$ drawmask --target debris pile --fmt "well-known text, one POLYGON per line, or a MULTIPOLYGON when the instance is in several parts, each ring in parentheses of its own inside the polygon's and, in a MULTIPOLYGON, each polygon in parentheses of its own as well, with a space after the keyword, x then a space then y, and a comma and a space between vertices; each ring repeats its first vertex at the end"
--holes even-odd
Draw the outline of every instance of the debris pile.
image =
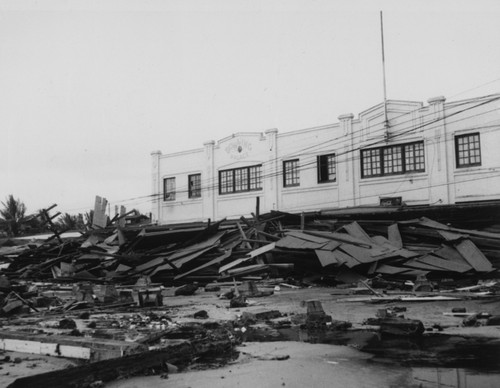
MULTIPOLYGON (((281 339, 280 329, 294 327, 306 331, 310 341, 326 335, 337 341, 346 341, 366 330, 327 314, 319 300, 305 300, 306 314, 288 315, 276 310, 251 310, 255 298, 269 297, 283 289, 294 290, 319 282, 337 286, 330 295, 362 295, 354 300, 375 303, 457 300, 461 297, 476 298, 499 295, 500 233, 457 228, 426 218, 397 221, 376 220, 340 221, 323 217, 319 219, 273 211, 269 214, 218 222, 165 225, 125 226, 119 217, 110 221, 98 216, 99 224, 77 237, 66 238, 54 228, 54 235, 44 240, 0 240, 0 341, 4 348, 85 360, 88 364, 42 376, 45 385, 53 385, 56 380, 79 381, 86 375, 85 387, 96 381, 106 381, 151 369, 158 373, 168 374, 167 363, 181 368, 193 360, 205 357, 218 360, 231 355, 235 344, 248 338, 281 339), (187 298, 202 291, 215 293, 226 309, 236 312, 245 309, 238 320, 219 322, 200 305, 189 317, 189 322, 176 321, 164 305, 165 296, 183 296, 187 298), (23 328, 15 330, 17 318, 23 328)), ((419 337, 425 330, 422 321, 399 316, 395 309, 382 309, 367 323, 384 335, 419 337)), ((498 322, 498 314, 454 312, 469 327, 498 322)), ((16 386, 27 386, 38 380, 28 377, 16 381, 16 386)), ((52 219, 45 210, 45 219, 52 219)))
MULTIPOLYGON (((337 283, 350 283, 369 278, 373 284, 400 286, 414 284, 417 279, 460 280, 463 285, 475 286, 478 279, 494 278, 500 266, 500 233, 458 229, 424 218, 394 223, 375 221, 350 222, 339 227, 334 221, 309 222, 296 226, 301 217, 279 212, 272 212, 252 220, 222 221, 217 223, 135 227, 122 227, 112 224, 69 239, 52 238, 15 245, 16 241, 8 240, 1 242, 0 251, 1 272, 0 289, 6 294, 17 289, 17 296, 9 295, 10 305, 4 305, 4 313, 12 310, 29 290, 21 288, 29 282, 68 284, 83 283, 78 288, 80 302, 96 300, 103 302, 117 301, 126 290, 119 294, 104 286, 110 284, 129 287, 128 292, 140 305, 155 300, 161 286, 186 286, 178 292, 188 292, 190 287, 235 279, 252 280, 267 278, 285 278, 292 284, 317 279, 330 279, 337 283), (140 279, 148 279, 149 284, 136 284, 140 279)), ((425 288, 421 283, 421 291, 432 291, 432 283, 425 288)), ((23 304, 35 310, 36 305, 23 304)))

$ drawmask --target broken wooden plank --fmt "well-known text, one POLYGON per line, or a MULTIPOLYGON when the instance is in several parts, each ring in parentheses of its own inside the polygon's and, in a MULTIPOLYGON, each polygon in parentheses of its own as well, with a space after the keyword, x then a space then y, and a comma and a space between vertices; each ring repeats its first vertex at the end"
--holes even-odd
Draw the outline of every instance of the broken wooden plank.
POLYGON ((339 264, 345 264, 348 268, 352 268, 361 264, 360 262, 351 256, 349 254, 345 253, 339 249, 334 250, 333 252, 339 264))
POLYGON ((9 385, 8 388, 29 388, 38 387, 67 388, 71 387, 90 388, 97 380, 105 383, 120 378, 124 378, 136 375, 142 372, 154 370, 168 372, 167 363, 183 366, 187 365, 193 359, 209 352, 216 356, 223 356, 232 346, 229 338, 204 339, 195 341, 179 340, 170 340, 168 345, 160 349, 147 351, 120 358, 110 359, 35 375, 19 378, 9 385))
POLYGON ((279 264, 257 264, 251 265, 244 267, 234 268, 227 271, 229 276, 239 276, 247 274, 259 272, 267 270, 274 268, 275 269, 290 270, 294 268, 294 264, 290 263, 281 263, 279 264))
POLYGON ((295 235, 289 234, 284 237, 276 242, 276 247, 280 248, 291 249, 312 250, 319 249, 326 245, 327 241, 320 243, 304 239, 301 238, 295 235))
POLYGON ((468 238, 469 236, 464 234, 456 233, 443 230, 438 230, 439 235, 440 235, 447 241, 456 241, 464 238, 468 238))
POLYGON ((6 331, 0 331, 0 348, 5 350, 36 354, 43 354, 96 361, 113 358, 121 357, 126 354, 130 354, 141 353, 147 350, 147 347, 133 342, 129 342, 105 339, 79 337, 56 335, 47 335, 33 334, 24 332, 6 331))
POLYGON ((369 236, 357 222, 353 222, 343 227, 349 235, 361 241, 363 241, 370 245, 374 242, 372 240, 369 236))
POLYGON ((417 259, 417 261, 421 263, 428 264, 441 268, 448 271, 462 273, 467 272, 473 268, 469 265, 454 261, 446 260, 432 254, 428 254, 424 256, 417 259))
POLYGON ((391 244, 398 248, 403 248, 403 244, 401 235, 399 229, 398 224, 393 224, 389 226, 388 227, 388 239, 391 244))
POLYGON ((392 275, 404 273, 409 270, 406 268, 402 268, 389 265, 385 264, 381 264, 376 268, 375 273, 385 274, 388 275, 392 275))
POLYGON ((275 241, 264 246, 258 248, 248 253, 248 257, 252 258, 260 255, 275 249, 276 245, 275 241))
POLYGON ((336 255, 332 251, 324 250, 315 250, 315 252, 322 266, 325 267, 329 265, 340 265, 339 261, 337 260, 336 255))
POLYGON ((375 250, 371 249, 368 249, 354 245, 348 244, 341 244, 340 249, 347 253, 361 263, 365 264, 373 262, 379 260, 378 258, 373 256, 375 250))
POLYGON ((479 272, 489 272, 493 270, 493 267, 491 263, 477 247, 471 240, 465 239, 456 244, 455 243, 455 248, 474 269, 479 272))
POLYGON ((203 269, 219 263, 231 256, 232 250, 229 250, 220 256, 215 258, 212 260, 198 267, 174 277, 174 280, 178 280, 184 277, 197 272, 203 269))
POLYGON ((372 247, 372 244, 368 244, 366 241, 355 238, 345 233, 332 232, 316 231, 305 230, 304 233, 309 235, 337 241, 344 243, 353 244, 361 247, 370 248, 372 247))

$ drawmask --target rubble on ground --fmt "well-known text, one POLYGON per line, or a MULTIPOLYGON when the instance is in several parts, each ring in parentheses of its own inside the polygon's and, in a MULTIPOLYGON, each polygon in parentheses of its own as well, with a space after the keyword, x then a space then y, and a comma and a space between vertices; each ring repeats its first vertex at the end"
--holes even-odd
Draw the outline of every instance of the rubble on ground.
MULTIPOLYGON (((319 219, 273 211, 269 214, 217 222, 166 225, 124 226, 118 218, 72 238, 64 238, 55 228, 53 236, 44 240, 6 239, 0 241, 0 337, 4 349, 15 349, 83 360, 82 366, 43 377, 49 386, 64 376, 69 382, 89 375, 84 386, 153 369, 158 373, 169 373, 157 360, 182 368, 193 360, 208 356, 217 359, 230 356, 235 343, 251 338, 280 338, 279 329, 293 327, 304 330, 335 332, 335 336, 350 336, 355 331, 368 329, 353 326, 351 322, 339 321, 324 312, 320 302, 315 300, 304 301, 307 312, 303 317, 282 315, 278 310, 245 312, 239 320, 221 323, 215 321, 200 307, 189 322, 176 321, 162 311, 164 298, 170 296, 190 296, 200 293, 216 293, 227 309, 245 309, 258 298, 271 297, 282 289, 294 290, 320 284, 333 286, 331 295, 344 296, 345 302, 392 303, 405 304, 413 302, 497 298, 500 292, 500 232, 458 228, 423 217, 411 220, 351 220, 319 219)), ((392 311, 384 309, 366 324, 379 333, 400 336, 421 336, 427 328, 418 319, 403 317, 392 311)), ((498 324, 498 310, 491 314, 458 312, 464 326, 498 324)), ((16 381, 15 387, 32 385, 35 380, 28 377, 16 381)))

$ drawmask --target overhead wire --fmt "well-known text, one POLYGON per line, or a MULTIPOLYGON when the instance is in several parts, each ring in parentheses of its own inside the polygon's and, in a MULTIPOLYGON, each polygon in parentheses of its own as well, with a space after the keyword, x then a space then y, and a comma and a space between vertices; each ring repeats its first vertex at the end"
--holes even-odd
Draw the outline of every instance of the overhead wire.
MULTIPOLYGON (((426 118, 435 116, 435 112, 430 112, 424 115, 417 117, 411 117, 416 111, 423 110, 421 106, 411 111, 405 112, 398 116, 391 118, 392 123, 405 116, 410 116, 409 120, 403 121, 396 124, 399 128, 398 133, 393 133, 390 140, 396 139, 412 132, 416 132, 420 129, 427 131, 434 129, 433 124, 437 124, 441 121, 500 99, 500 95, 490 95, 462 101, 452 105, 455 107, 463 105, 470 105, 475 102, 480 102, 476 105, 470 106, 463 109, 441 117, 424 121, 426 118), (415 121, 421 122, 421 124, 414 126, 415 121), (403 124, 410 124, 405 128, 403 124)), ((343 134, 320 144, 314 144, 274 158, 263 161, 260 165, 265 166, 270 165, 274 165, 278 162, 290 157, 308 157, 313 154, 311 162, 301 163, 300 167, 300 171, 304 171, 315 167, 317 152, 330 150, 334 152, 340 143, 344 143, 347 136, 349 141, 355 143, 368 133, 374 128, 378 128, 381 124, 377 123, 369 126, 361 126, 357 129, 346 135, 343 134)), ((125 204, 130 205, 134 200, 133 204, 142 204, 153 203, 163 196, 162 192, 120 200, 112 202, 115 204, 125 204)), ((365 144, 343 151, 334 153, 336 157, 351 153, 385 143, 385 139, 379 139, 371 143, 365 144)), ((218 186, 218 177, 215 176, 209 179, 202 180, 202 191, 215 190, 218 186)), ((273 167, 265 174, 261 174, 261 179, 272 178, 282 174, 282 168, 278 164, 277 169, 273 167)), ((176 193, 185 193, 189 191, 188 185, 184 185, 176 188, 176 193)), ((457 120, 457 122, 488 113, 497 109, 491 110, 457 120)), ((318 128, 325 130, 336 128, 339 124, 332 124, 323 126, 318 128)), ((354 156, 349 160, 357 160, 360 156, 354 156)), ((449 121, 447 124, 454 123, 449 121)), ((307 130, 316 128, 308 128, 307 130)))

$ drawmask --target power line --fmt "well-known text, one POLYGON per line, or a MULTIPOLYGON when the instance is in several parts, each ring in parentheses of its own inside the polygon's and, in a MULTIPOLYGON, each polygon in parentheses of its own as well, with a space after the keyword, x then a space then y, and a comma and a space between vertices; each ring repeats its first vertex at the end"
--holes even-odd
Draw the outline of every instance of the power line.
MULTIPOLYGON (((261 179, 272 178, 282 174, 282 168, 278 165, 278 169, 274 168, 276 163, 288 157, 296 156, 300 156, 308 158, 311 154, 314 160, 301 164, 300 171, 306 171, 315 167, 316 161, 314 157, 319 152, 326 150, 336 151, 335 147, 345 142, 346 136, 350 136, 349 141, 356 142, 362 139, 365 133, 369 133, 371 129, 379 127, 378 123, 370 126, 362 127, 354 131, 349 135, 341 135, 320 144, 315 144, 262 162, 262 166, 271 165, 273 168, 269 170, 266 174, 261 175, 261 179), (315 150, 316 154, 312 154, 315 150)), ((421 107, 392 118, 395 121, 410 115, 410 120, 403 121, 396 124, 400 129, 391 136, 391 141, 412 132, 416 132, 420 129, 426 131, 434 129, 433 124, 439 125, 440 121, 444 120, 480 106, 496 101, 500 99, 499 95, 491 95, 447 104, 452 104, 455 108, 459 106, 469 105, 476 102, 480 102, 477 105, 471 106, 436 119, 431 119, 424 122, 427 118, 435 115, 432 111, 417 118, 422 124, 414 126, 414 120, 411 116, 413 113, 422 109, 421 107)), ((135 197, 116 201, 113 203, 122 204, 129 204, 132 200, 136 204, 142 204, 153 203, 163 196, 163 192, 149 195, 135 197)), ((359 160, 359 156, 355 156, 354 152, 384 143, 383 139, 374 141, 374 142, 335 153, 337 157, 347 154, 352 153, 353 157, 345 161, 359 160)), ((215 176, 207 180, 202 181, 202 191, 215 190, 218 186, 218 177, 215 176)), ((479 116, 497 110, 494 109, 464 118, 446 124, 457 122, 479 116)), ((184 185, 177 188, 176 192, 181 193, 188 192, 188 186, 184 185)), ((339 124, 328 125, 323 127, 324 129, 335 128, 339 124)), ((80 209, 89 209, 87 207, 80 209)))

